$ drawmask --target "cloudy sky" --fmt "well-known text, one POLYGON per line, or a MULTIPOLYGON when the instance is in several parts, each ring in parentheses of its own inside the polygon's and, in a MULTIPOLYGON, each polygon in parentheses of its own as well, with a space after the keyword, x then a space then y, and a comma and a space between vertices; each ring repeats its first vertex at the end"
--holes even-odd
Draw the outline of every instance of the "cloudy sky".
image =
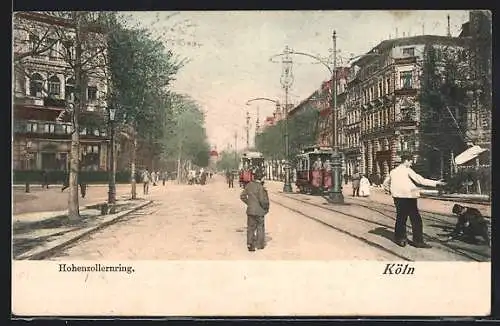
MULTIPOLYGON (((461 25, 468 20, 468 11, 208 11, 184 11, 180 12, 133 12, 131 18, 161 36, 166 45, 179 56, 191 61, 179 72, 173 85, 174 91, 191 95, 206 112, 206 127, 211 142, 219 151, 234 143, 234 132, 238 133, 238 148, 244 147, 246 141, 245 128, 246 109, 251 110, 251 139, 254 132, 255 121, 258 107, 261 124, 266 115, 271 115, 274 108, 272 102, 256 101, 249 106, 245 105, 247 100, 257 97, 266 97, 284 102, 284 92, 280 84, 281 64, 269 61, 272 56, 281 53, 286 45, 296 51, 327 58, 331 55, 333 29, 337 32, 338 62, 365 53, 385 39, 426 34, 447 35, 447 15, 450 15, 451 35, 456 36, 460 33, 461 25)), ((329 70, 306 57, 294 56, 294 82, 290 91, 290 100, 294 103, 299 102, 320 86, 321 82, 329 78, 329 70)))

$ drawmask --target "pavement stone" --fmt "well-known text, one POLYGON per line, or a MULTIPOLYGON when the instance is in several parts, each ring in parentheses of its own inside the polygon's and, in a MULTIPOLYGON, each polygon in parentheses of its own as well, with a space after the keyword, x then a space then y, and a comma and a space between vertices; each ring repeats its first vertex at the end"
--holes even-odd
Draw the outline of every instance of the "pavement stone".
POLYGON ((54 260, 79 259, 137 260, 288 260, 330 260, 334 259, 349 260, 363 259, 376 260, 395 260, 394 256, 372 247, 337 231, 325 227, 317 222, 306 219, 300 215, 278 205, 271 205, 270 211, 266 218, 266 249, 248 253, 246 246, 246 221, 245 206, 239 198, 240 187, 228 188, 222 176, 217 176, 208 181, 208 185, 176 185, 154 188, 149 196, 156 201, 151 205, 132 214, 121 222, 104 229, 66 249, 58 255, 50 258, 54 260))

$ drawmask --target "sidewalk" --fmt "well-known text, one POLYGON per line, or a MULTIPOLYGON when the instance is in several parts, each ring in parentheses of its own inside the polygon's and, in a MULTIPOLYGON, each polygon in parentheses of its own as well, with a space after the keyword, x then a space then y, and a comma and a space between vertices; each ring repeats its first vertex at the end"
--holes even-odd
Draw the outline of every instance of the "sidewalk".
POLYGON ((80 207, 80 213, 81 219, 77 221, 70 221, 67 217, 67 211, 58 211, 22 214, 15 217, 13 224, 13 259, 43 259, 51 253, 76 241, 87 235, 111 224, 116 222, 126 215, 151 203, 152 201, 143 199, 133 200, 128 200, 118 199, 116 203, 116 214, 101 215, 101 211, 95 207, 89 206, 80 207))
MULTIPOLYGON (((46 189, 39 187, 30 188, 30 193, 25 193, 23 188, 13 187, 12 191, 13 199, 13 212, 14 216, 27 213, 33 213, 63 211, 67 210, 69 194, 69 188, 61 193, 61 185, 53 185, 46 189)), ((108 187, 101 185, 90 185, 87 189, 86 197, 82 198, 80 193, 79 198, 80 206, 86 206, 97 202, 106 201, 108 197, 108 187)), ((117 184, 116 188, 117 199, 123 196, 130 198, 131 188, 131 184, 117 184)), ((141 195, 142 191, 139 184, 137 187, 137 193, 141 195)))

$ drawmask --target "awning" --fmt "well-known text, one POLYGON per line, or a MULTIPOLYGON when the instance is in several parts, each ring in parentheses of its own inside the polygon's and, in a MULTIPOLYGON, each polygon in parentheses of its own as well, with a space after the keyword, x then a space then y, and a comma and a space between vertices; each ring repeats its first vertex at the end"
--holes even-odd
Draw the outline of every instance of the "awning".
POLYGON ((461 165, 470 161, 476 158, 481 154, 489 150, 487 149, 481 148, 480 146, 476 145, 469 148, 465 151, 455 157, 455 164, 457 165, 461 165))

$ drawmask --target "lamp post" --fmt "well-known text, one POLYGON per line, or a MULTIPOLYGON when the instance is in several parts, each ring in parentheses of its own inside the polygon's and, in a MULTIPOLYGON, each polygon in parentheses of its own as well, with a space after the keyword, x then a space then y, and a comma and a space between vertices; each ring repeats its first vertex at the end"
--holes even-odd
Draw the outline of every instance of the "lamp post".
POLYGON ((283 163, 285 172, 284 184, 283 188, 283 192, 287 193, 291 193, 293 191, 292 189, 290 177, 290 167, 291 169, 289 158, 289 137, 288 124, 289 120, 288 103, 288 95, 289 89, 293 83, 293 78, 292 67, 293 63, 290 54, 292 52, 288 46, 286 46, 284 51, 284 55, 282 59, 283 68, 282 75, 280 80, 281 84, 285 91, 285 132, 284 136, 285 140, 285 159, 283 163))
POLYGON ((333 145, 332 164, 333 184, 329 192, 329 202, 339 204, 343 203, 344 199, 341 188, 341 157, 338 145, 338 138, 337 121, 338 117, 337 102, 337 97, 336 54, 336 31, 334 30, 332 35, 333 45, 333 61, 331 94, 332 108, 332 147, 333 145))
POLYGON ((110 128, 110 145, 111 149, 110 154, 109 184, 108 199, 108 205, 111 205, 110 213, 114 213, 116 201, 116 183, 115 176, 116 178, 115 153, 115 126, 114 126, 116 111, 116 107, 109 107, 108 110, 109 117, 108 115, 109 120, 108 120, 110 128))
MULTIPOLYGON (((33 154, 29 152, 32 146, 32 142, 28 140, 26 143, 26 152, 25 156, 26 162, 26 170, 29 171, 30 169, 30 160, 33 154)), ((29 185, 28 174, 26 177, 25 191, 26 193, 30 193, 30 183, 29 185)))

